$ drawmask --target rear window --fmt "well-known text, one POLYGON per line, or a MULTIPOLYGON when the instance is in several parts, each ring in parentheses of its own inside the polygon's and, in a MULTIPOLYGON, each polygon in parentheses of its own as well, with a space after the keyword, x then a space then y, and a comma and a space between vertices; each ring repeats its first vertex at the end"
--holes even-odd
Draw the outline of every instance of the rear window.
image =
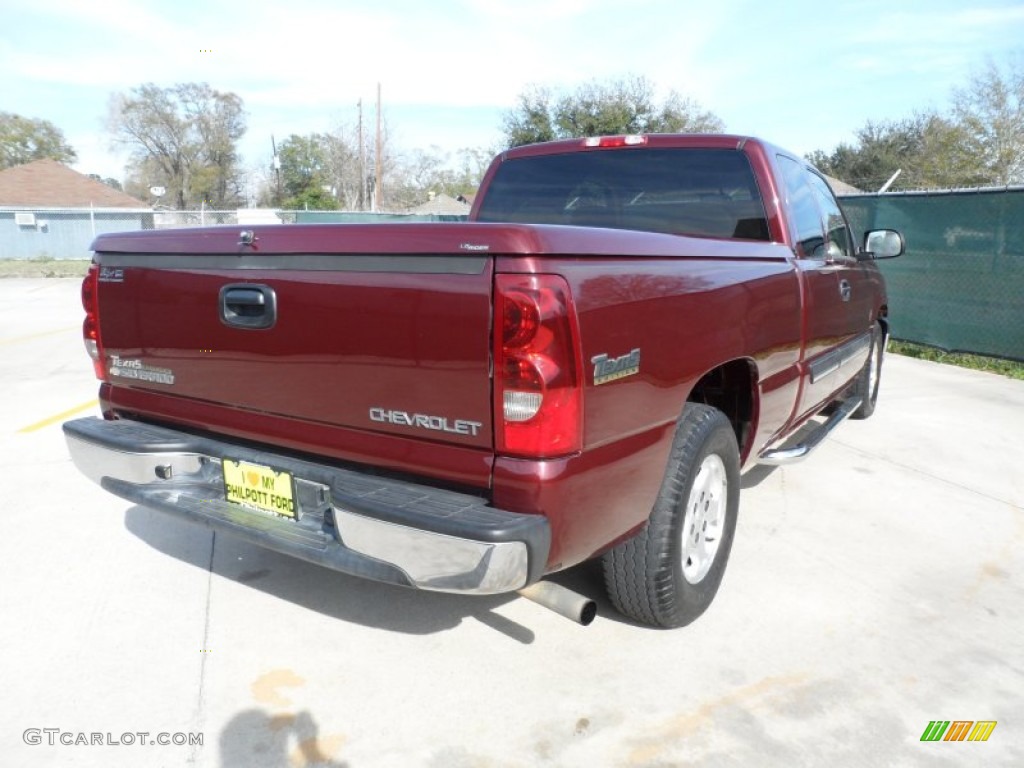
POLYGON ((760 193, 747 157, 740 151, 728 149, 636 148, 571 153, 514 159, 502 163, 492 180, 478 214, 478 221, 493 222, 574 225, 741 239, 768 240, 768 228, 760 193))

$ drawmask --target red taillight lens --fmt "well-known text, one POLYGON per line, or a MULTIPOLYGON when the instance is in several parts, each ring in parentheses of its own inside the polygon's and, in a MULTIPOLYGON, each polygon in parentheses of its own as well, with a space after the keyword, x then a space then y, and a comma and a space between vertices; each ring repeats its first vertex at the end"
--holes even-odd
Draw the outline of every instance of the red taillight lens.
POLYGON ((566 455, 580 450, 582 446, 582 388, 577 326, 568 286, 563 278, 553 275, 497 275, 495 297, 497 318, 494 343, 496 448, 498 453, 536 458, 566 455))
POLYGON ((86 349, 93 362, 95 374, 99 380, 103 381, 107 380, 103 356, 104 358, 99 326, 98 283, 99 268, 97 264, 91 264, 83 281, 81 291, 81 299, 86 315, 83 325, 83 336, 86 349))

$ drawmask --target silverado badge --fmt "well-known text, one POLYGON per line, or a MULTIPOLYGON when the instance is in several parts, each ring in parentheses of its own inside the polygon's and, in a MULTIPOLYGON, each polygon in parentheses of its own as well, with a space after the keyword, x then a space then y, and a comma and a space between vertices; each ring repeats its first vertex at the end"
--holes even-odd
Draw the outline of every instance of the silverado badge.
POLYGON ((143 381, 154 382, 167 385, 173 385, 175 381, 175 375, 171 369, 146 365, 141 360, 122 358, 118 355, 111 355, 109 369, 110 376, 143 381))

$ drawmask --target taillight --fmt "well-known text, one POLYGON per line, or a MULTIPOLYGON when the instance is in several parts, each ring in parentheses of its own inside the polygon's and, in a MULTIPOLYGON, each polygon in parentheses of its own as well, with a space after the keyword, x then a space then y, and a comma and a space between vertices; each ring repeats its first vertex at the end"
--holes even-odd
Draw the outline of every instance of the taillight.
POLYGON ((95 263, 90 265, 82 284, 81 293, 82 304, 86 314, 83 324, 83 336, 86 349, 93 362, 95 374, 100 381, 107 381, 99 322, 98 291, 98 284, 99 266, 95 263))
POLYGON ((579 357, 578 333, 568 285, 563 278, 553 275, 496 275, 494 348, 495 374, 494 401, 497 453, 541 459, 578 452, 582 446, 582 364, 579 357))

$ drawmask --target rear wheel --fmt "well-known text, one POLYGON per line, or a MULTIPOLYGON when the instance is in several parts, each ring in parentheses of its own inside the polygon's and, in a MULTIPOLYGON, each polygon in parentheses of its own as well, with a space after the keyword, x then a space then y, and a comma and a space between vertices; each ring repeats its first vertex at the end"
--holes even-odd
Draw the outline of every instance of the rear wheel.
POLYGON ((677 427, 666 475, 647 524, 637 535, 605 554, 603 561, 606 584, 610 598, 619 611, 642 623, 663 627, 678 627, 691 623, 707 609, 718 590, 730 553, 739 505, 739 454, 733 427, 723 413, 706 405, 688 403, 677 427))
POLYGON ((885 335, 880 324, 876 323, 872 329, 871 342, 869 356, 851 391, 852 396, 861 398, 862 402, 858 409, 851 414, 852 419, 867 419, 873 414, 877 402, 884 351, 885 335))

